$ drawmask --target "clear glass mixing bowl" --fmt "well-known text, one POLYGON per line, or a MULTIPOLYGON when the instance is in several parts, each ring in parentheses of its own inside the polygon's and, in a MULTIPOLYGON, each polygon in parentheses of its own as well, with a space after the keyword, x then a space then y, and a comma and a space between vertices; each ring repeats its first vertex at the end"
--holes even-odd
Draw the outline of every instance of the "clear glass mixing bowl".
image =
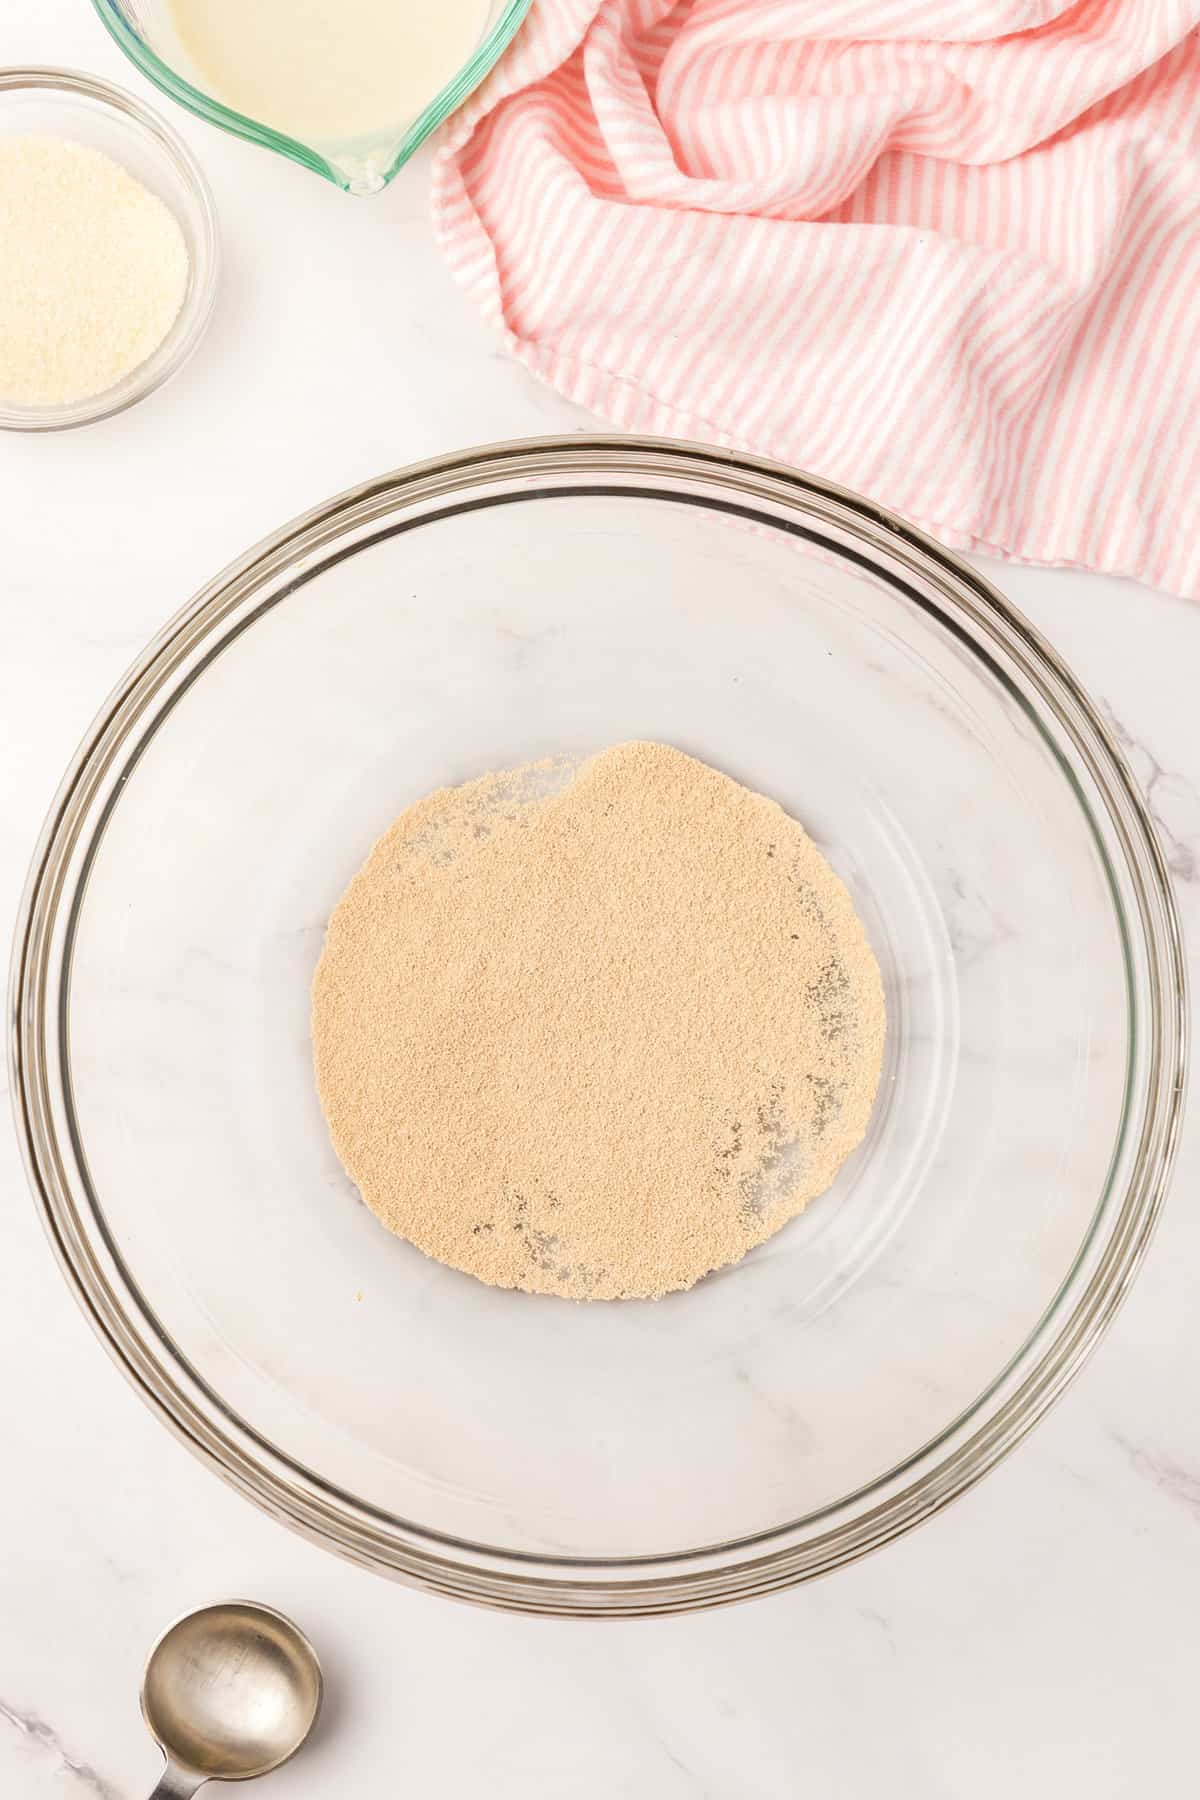
POLYGON ((445 87, 435 95, 415 118, 399 118, 393 125, 366 137, 308 144, 238 112, 205 91, 204 77, 194 68, 175 26, 169 0, 92 0, 97 12, 117 44, 137 67, 167 95, 212 124, 291 159, 347 191, 362 195, 383 189, 431 133, 442 124, 494 67, 526 16, 532 0, 489 0, 479 41, 471 57, 445 87))
POLYGON ((357 1560, 447 1593, 532 1611, 631 1613, 685 1609, 763 1591, 832 1569, 928 1516, 1005 1454, 1062 1389, 1104 1328, 1138 1265, 1164 1191, 1182 1103, 1185 1011, 1178 919, 1146 811, 1102 721, 1055 655, 976 572, 878 508, 808 477, 742 457, 638 439, 578 437, 470 452, 371 482, 298 520, 224 572, 150 646, 103 709, 61 787, 33 865, 13 963, 13 1089, 32 1182, 65 1269, 100 1334, 139 1390, 228 1479, 276 1515, 357 1560), (742 1263, 666 1300, 586 1305, 489 1289, 390 1236, 361 1203, 332 1154, 315 1096, 309 1052, 309 984, 328 912, 373 839, 400 810, 434 787, 552 753, 580 754, 636 736, 670 741, 772 796, 809 828, 852 890, 885 975, 890 1027, 883 1085, 868 1138, 824 1197, 742 1263))

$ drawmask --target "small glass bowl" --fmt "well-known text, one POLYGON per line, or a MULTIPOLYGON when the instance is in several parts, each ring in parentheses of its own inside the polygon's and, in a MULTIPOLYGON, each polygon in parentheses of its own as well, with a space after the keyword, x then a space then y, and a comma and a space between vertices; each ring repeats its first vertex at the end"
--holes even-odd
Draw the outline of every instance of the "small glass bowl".
POLYGON ((199 341, 211 316, 219 265, 219 242, 215 210, 206 179, 183 142, 162 119, 120 88, 81 72, 45 67, 0 70, 0 135, 53 135, 89 146, 112 157, 169 207, 183 233, 188 255, 188 280, 182 304, 173 325, 153 353, 114 385, 77 401, 40 405, 17 405, 0 398, 0 429, 50 431, 92 423, 121 411, 155 391, 184 365, 199 341))

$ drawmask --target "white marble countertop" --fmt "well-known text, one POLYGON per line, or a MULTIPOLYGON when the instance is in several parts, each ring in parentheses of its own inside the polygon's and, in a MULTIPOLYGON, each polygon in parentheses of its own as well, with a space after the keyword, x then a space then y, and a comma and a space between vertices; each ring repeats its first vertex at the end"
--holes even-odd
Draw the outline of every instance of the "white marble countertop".
MULTIPOLYGON (((582 1625, 495 1616, 410 1592, 346 1565, 278 1528, 199 1465, 151 1417, 93 1341, 46 1248, 7 1124, 0 1134, 0 1350, 7 1379, 0 1542, 0 1794, 39 1800, 148 1794, 160 1764, 137 1714, 137 1683, 146 1646, 169 1617, 209 1598, 247 1592, 296 1615, 327 1662, 330 1702, 316 1742, 263 1791, 297 1796, 380 1793, 574 1799, 904 1795, 928 1800, 1069 1794, 1111 1800, 1191 1778, 1200 1633, 1200 1335, 1194 1289, 1200 1258, 1200 1131, 1188 1131, 1162 1231, 1117 1325, 1061 1405, 1003 1467, 935 1522, 865 1563, 807 1588, 725 1612, 660 1622, 582 1625)), ((306 173, 173 112, 212 180, 224 232, 225 269, 211 334, 179 381, 134 411, 85 432, 0 438, 4 557, 0 604, 0 708, 7 750, 0 778, 0 913, 11 922, 31 845, 59 775, 101 697, 158 624, 226 561, 301 509, 366 476, 449 447, 589 424, 507 360, 441 266, 427 224, 425 167, 411 167, 383 197, 355 203, 306 173)), ((1101 577, 991 566, 988 571, 1059 648, 1109 714, 1152 801, 1194 945, 1200 932, 1200 618, 1192 605, 1101 577)), ((3 60, 86 67, 157 100, 110 43, 84 0, 5 9, 3 60)))

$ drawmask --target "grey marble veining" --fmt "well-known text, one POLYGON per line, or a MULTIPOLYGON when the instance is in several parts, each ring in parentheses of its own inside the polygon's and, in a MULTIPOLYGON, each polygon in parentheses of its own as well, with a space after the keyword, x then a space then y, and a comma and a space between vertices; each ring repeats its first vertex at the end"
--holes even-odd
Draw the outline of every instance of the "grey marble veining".
POLYGON ((77 1759, 68 1752, 53 1729, 33 1712, 22 1712, 0 1700, 0 1727, 6 1727, 15 1732, 29 1761, 31 1780, 36 1781, 48 1770, 52 1778, 64 1779, 72 1792, 92 1794, 98 1800, 120 1800, 117 1789, 104 1780, 89 1763, 77 1759))
POLYGON ((1146 799, 1172 874, 1177 881, 1190 884, 1195 882, 1200 868, 1200 792, 1193 780, 1175 770, 1164 768, 1146 742, 1135 737, 1107 703, 1102 701, 1102 710, 1128 760, 1133 773, 1146 799))
POLYGON ((1166 1498, 1190 1511, 1196 1518, 1200 1520, 1200 1460, 1187 1467, 1171 1457, 1131 1442, 1120 1432, 1112 1432, 1113 1440, 1138 1476, 1152 1483, 1166 1498))

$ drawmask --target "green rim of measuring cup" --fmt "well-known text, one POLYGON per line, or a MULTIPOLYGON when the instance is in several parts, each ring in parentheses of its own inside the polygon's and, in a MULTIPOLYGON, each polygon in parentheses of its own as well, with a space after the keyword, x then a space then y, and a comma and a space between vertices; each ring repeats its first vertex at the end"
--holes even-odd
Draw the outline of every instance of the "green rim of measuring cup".
POLYGON ((385 169, 372 169, 364 180, 308 146, 227 107, 187 82, 161 59, 131 23, 120 0, 92 0, 101 21, 130 61, 166 95, 209 123, 284 156, 330 181, 344 191, 359 193, 377 192, 387 185, 428 136, 455 111, 495 65, 523 22, 533 0, 509 0, 473 56, 420 114, 399 140, 385 169))

